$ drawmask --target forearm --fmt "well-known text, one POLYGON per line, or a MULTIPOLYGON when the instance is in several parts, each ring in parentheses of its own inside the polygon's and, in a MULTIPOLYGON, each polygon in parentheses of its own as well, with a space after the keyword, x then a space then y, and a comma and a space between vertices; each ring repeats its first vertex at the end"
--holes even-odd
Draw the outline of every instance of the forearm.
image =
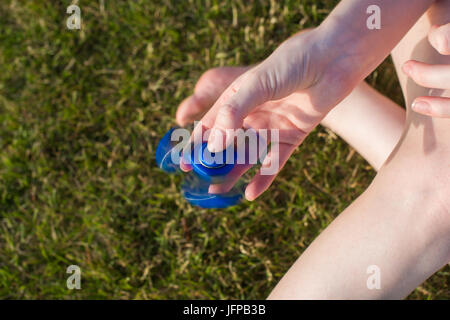
POLYGON ((436 1, 433 0, 344 0, 336 7, 318 28, 321 38, 321 49, 333 56, 332 63, 345 72, 355 85, 361 81, 381 63, 425 11, 436 1), (367 12, 367 8, 372 5, 380 7, 381 29, 372 29, 367 28, 367 19, 371 16, 367 12))

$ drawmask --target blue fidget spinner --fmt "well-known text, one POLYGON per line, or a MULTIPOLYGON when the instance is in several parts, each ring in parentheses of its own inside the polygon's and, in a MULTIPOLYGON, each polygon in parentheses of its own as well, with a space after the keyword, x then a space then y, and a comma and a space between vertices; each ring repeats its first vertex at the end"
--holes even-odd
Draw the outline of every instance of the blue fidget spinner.
MULTIPOLYGON (((226 181, 227 176, 235 166, 236 160, 236 154, 229 155, 226 150, 219 153, 211 153, 207 148, 207 141, 192 147, 191 146, 190 158, 190 162, 193 168, 192 172, 186 174, 184 181, 181 188, 184 197, 190 204, 205 208, 225 208, 236 205, 242 201, 245 187, 242 182, 234 186, 230 191, 220 194, 212 194, 208 192, 209 186, 226 181), (227 156, 231 158, 234 161, 227 161, 227 156)), ((160 141, 157 148, 155 157, 158 165, 161 169, 168 173, 176 173, 181 172, 179 164, 174 162, 172 156, 174 148, 178 142, 171 140, 172 133, 177 128, 171 128, 160 141)), ((178 155, 181 158, 181 149, 178 155)))

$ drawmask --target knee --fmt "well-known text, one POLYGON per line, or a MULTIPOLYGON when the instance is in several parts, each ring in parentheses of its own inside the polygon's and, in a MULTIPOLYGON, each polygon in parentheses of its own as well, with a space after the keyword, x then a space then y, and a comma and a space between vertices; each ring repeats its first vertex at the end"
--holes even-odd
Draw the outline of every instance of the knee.
MULTIPOLYGON (((450 238, 450 185, 448 182, 450 178, 450 168, 448 164, 450 160, 443 160, 442 155, 439 157, 423 157, 423 152, 404 152, 404 150, 398 150, 383 166, 376 177, 381 179, 386 192, 393 194, 392 201, 401 201, 400 206, 408 216, 409 227, 418 230, 419 234, 429 240, 445 237, 450 238)), ((445 159, 450 159, 450 154, 448 158, 444 156, 445 159)))

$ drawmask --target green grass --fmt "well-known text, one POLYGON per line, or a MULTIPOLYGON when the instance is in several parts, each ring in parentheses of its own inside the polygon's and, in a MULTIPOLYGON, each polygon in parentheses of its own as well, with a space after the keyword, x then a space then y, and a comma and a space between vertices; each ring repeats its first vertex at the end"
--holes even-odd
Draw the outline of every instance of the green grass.
MULTIPOLYGON (((367 163, 334 134, 322 128, 316 129, 294 155, 269 192, 253 203, 245 203, 227 210, 208 211, 190 207, 179 194, 179 177, 166 175, 155 167, 154 154, 157 141, 173 124, 177 104, 192 91, 197 78, 207 69, 215 66, 251 64, 263 59, 284 39, 300 29, 318 25, 338 1, 242 1, 174 1, 103 1, 78 1, 82 11, 82 31, 71 31, 66 28, 66 8, 71 1, 24 1, 2 0, 0 4, 0 207, 0 298, 107 298, 142 299, 229 298, 264 299, 293 262, 321 231, 368 186, 375 173, 367 163), (66 288, 66 268, 73 263, 82 268, 82 289, 71 291, 66 288)), ((448 266, 436 274, 410 295, 410 299, 450 298, 450 280, 448 266)), ((403 103, 392 65, 387 61, 368 79, 375 87, 398 102, 403 103)))

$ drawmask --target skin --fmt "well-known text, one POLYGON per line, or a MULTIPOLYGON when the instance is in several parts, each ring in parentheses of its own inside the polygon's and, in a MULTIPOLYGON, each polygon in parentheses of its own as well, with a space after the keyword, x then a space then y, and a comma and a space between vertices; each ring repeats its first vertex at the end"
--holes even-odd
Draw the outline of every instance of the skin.
MULTIPOLYGON (((403 65, 403 71, 420 86, 428 88, 443 89, 450 89, 450 65, 440 64, 437 65, 425 63, 419 61, 411 60, 403 65)), ((422 96, 415 99, 412 105, 412 109, 416 112, 426 115, 437 117, 450 118, 450 99, 445 97, 422 96)), ((450 55, 450 23, 442 26, 432 26, 428 35, 428 39, 431 45, 442 55, 450 55)))
MULTIPOLYGON (((434 31, 433 25, 443 25, 450 20, 450 0, 432 2, 420 1, 408 3, 412 17, 426 12, 412 28, 408 25, 411 21, 400 14, 386 25, 385 35, 376 34, 362 35, 367 31, 349 30, 349 34, 356 33, 364 39, 353 47, 347 48, 356 52, 351 61, 365 70, 374 67, 383 58, 383 52, 399 41, 403 29, 393 23, 405 24, 409 31, 391 53, 393 57, 408 107, 404 123, 404 115, 397 106, 360 82, 347 98, 339 100, 336 107, 319 120, 339 133, 376 167, 381 167, 375 179, 365 192, 320 234, 289 270, 272 292, 268 299, 326 299, 403 298, 428 277, 450 261, 450 151, 450 120, 442 118, 429 118, 411 110, 412 103, 421 97, 430 96, 430 90, 418 84, 421 69, 416 68, 414 73, 401 71, 407 61, 414 60, 430 65, 446 66, 450 64, 449 57, 438 52, 432 35, 434 31), (371 290, 367 288, 368 266, 376 265, 380 269, 381 289, 371 290), (383 36, 384 44, 371 49, 369 44, 380 43, 383 36), (370 53, 370 59, 363 60, 370 53)), ((202 95, 201 79, 193 96, 184 101, 177 113, 178 122, 182 122, 195 115, 191 111, 213 113, 223 94, 217 99, 211 93, 209 100, 202 95)), ((289 96, 278 100, 276 105, 268 104, 267 112, 273 112, 277 107, 288 111, 291 104, 314 110, 326 109, 320 100, 311 99, 312 92, 289 96), (319 107, 314 103, 319 101, 319 107)), ((339 26, 338 18, 327 21, 321 28, 329 35, 328 43, 345 43, 345 35, 335 33, 339 26)), ((220 93, 231 79, 246 70, 216 69, 216 75, 223 80, 213 93, 220 93)), ((335 16, 356 15, 351 1, 345 1, 334 12, 335 16)), ((435 97, 450 98, 449 90, 433 90, 431 94, 435 97)), ((354 79, 361 80, 367 72, 361 72, 354 79)), ((270 116, 274 114, 260 113, 259 117, 270 116)), ((408 62, 413 65, 424 67, 414 62, 408 62)))
MULTIPOLYGON (((294 264, 271 293, 268 299, 303 299, 318 298, 341 299, 371 299, 378 298, 393 299, 404 298, 416 287, 450 260, 450 190, 448 183, 450 176, 450 131, 449 120, 425 117, 414 112, 408 107, 405 128, 401 139, 367 190, 332 223, 319 236, 294 264), (376 265, 380 269, 381 287, 378 291, 368 289, 366 283, 368 278, 367 269, 371 265, 376 265)), ((407 34, 392 53, 396 67, 399 71, 405 62, 413 59, 432 64, 450 64, 448 58, 437 53, 427 40, 427 35, 433 24, 443 24, 449 20, 450 6, 449 1, 440 1, 435 3, 407 34)), ((403 73, 398 74, 408 106, 417 98, 429 92, 428 88, 417 85, 403 73)), ((443 97, 450 97, 450 92, 443 91, 434 94, 443 97)))
MULTIPOLYGON (((207 147, 212 151, 219 151, 231 142, 226 130, 250 126, 255 129, 276 129, 280 131, 279 151, 270 150, 261 169, 247 186, 245 193, 247 200, 254 200, 270 186, 278 172, 268 175, 261 172, 273 163, 277 163, 281 169, 294 150, 303 142, 306 137, 326 116, 331 110, 350 94, 353 90, 387 55, 431 4, 432 0, 411 0, 387 1, 351 0, 340 3, 320 27, 309 32, 298 33, 287 40, 264 61, 238 76, 220 95, 201 119, 202 126, 197 126, 193 136, 200 130, 211 129, 207 147), (383 28, 374 32, 366 27, 366 7, 377 4, 384 13, 383 23, 394 28, 383 28), (405 5, 410 8, 409 15, 402 15, 405 5), (348 26, 346 22, 354 20, 355 24, 348 26), (289 100, 279 101, 289 96, 289 100), (351 39, 362 39, 356 42, 351 39)), ((240 167, 236 169, 236 178, 248 169, 240 167)), ((181 165, 182 170, 191 170, 189 165, 181 165)), ((211 192, 222 191, 211 188, 211 192)))
MULTIPOLYGON (((405 110, 391 100, 377 92, 365 82, 361 82, 358 86, 321 121, 322 125, 332 130, 351 145, 359 153, 378 171, 401 137, 406 115, 405 110)), ((251 67, 221 67, 209 70, 202 75, 195 86, 194 93, 180 104, 177 110, 176 118, 179 125, 184 126, 198 119, 207 111, 218 98, 221 92, 237 77, 251 67)), ((241 176, 236 174, 223 185, 214 185, 211 189, 212 193, 226 192, 241 176)), ((276 102, 283 105, 283 109, 289 109, 290 106, 302 103, 302 99, 296 99, 295 94, 276 102)), ((255 116, 250 119, 246 119, 248 126, 255 127, 255 116)), ((272 107, 269 102, 267 108, 272 107)))

